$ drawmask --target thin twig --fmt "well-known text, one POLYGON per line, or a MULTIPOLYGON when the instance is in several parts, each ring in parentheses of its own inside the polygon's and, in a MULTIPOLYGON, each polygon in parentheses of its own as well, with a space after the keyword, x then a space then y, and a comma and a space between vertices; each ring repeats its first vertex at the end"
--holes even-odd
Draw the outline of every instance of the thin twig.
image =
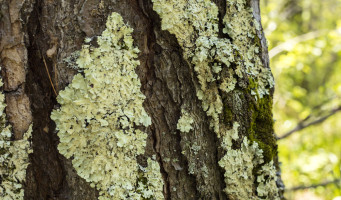
POLYGON ((301 42, 307 41, 318 37, 321 35, 322 31, 323 30, 317 30, 319 31, 314 31, 303 34, 288 40, 280 44, 273 48, 269 51, 269 57, 270 59, 283 51, 287 50, 287 51, 289 50, 295 45, 301 42))
POLYGON ((287 189, 287 191, 294 191, 308 189, 312 188, 316 188, 320 186, 326 186, 330 184, 334 184, 341 183, 341 179, 334 179, 336 180, 327 181, 322 183, 314 184, 313 184, 309 186, 298 186, 291 188, 287 189))
POLYGON ((53 84, 52 80, 50 76, 50 74, 48 70, 46 62, 44 57, 42 54, 43 60, 47 74, 49 78, 50 83, 56 96, 58 96, 53 84))
POLYGON ((314 39, 328 32, 333 32, 339 35, 340 35, 339 31, 337 31, 337 29, 330 30, 326 29, 321 29, 323 30, 312 31, 298 36, 290 39, 278 45, 270 50, 269 51, 269 57, 270 59, 280 53, 284 51, 288 51, 295 45, 299 43, 314 39))
POLYGON ((313 121, 309 123, 304 123, 311 117, 310 115, 306 118, 299 122, 297 126, 293 129, 282 135, 283 136, 278 137, 278 140, 283 139, 287 137, 296 132, 308 127, 314 125, 321 123, 341 110, 341 106, 338 107, 332 110, 326 115, 313 121))

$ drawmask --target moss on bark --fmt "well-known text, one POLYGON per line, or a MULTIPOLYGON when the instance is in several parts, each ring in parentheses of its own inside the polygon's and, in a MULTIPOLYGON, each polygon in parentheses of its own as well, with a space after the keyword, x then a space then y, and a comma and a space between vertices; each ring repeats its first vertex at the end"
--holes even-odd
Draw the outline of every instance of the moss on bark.
MULTIPOLYGON (((271 95, 267 95, 262 98, 258 98, 258 100, 253 102, 249 102, 249 112, 251 116, 251 122, 250 126, 247 131, 248 135, 247 135, 250 142, 256 141, 259 145, 263 152, 265 163, 270 162, 277 154, 277 147, 276 140, 273 133, 273 116, 272 114, 273 98, 271 95)), ((257 83, 251 79, 249 79, 249 86, 246 92, 250 94, 250 90, 257 88, 257 83)))

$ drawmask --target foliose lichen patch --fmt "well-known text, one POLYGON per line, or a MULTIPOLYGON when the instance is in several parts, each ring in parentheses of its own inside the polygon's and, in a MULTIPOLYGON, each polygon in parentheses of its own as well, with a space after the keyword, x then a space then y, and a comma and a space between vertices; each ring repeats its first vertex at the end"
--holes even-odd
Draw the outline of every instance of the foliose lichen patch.
POLYGON ((225 170, 224 174, 226 186, 225 191, 231 199, 259 199, 259 197, 267 199, 279 199, 278 189, 276 185, 276 181, 277 179, 275 166, 273 165, 273 161, 264 164, 264 160, 263 151, 255 141, 251 142, 245 136, 240 148, 234 150, 232 147, 232 141, 236 141, 238 138, 238 129, 240 125, 235 121, 232 129, 225 131, 225 133, 221 135, 222 139, 221 147, 227 152, 219 162, 219 166, 225 170), (257 181, 257 186, 256 193, 249 188, 253 188, 256 181, 257 181), (260 170, 257 169, 261 164, 262 166, 260 170), (256 177, 253 171, 257 170, 256 177))
POLYGON ((181 116, 179 120, 178 121, 177 125, 177 129, 184 133, 188 133, 191 129, 193 129, 192 125, 194 121, 194 120, 190 115, 190 114, 183 109, 181 111, 181 116))
POLYGON ((251 188, 253 187, 255 179, 253 175, 253 167, 263 162, 262 157, 262 150, 259 148, 257 143, 255 142, 251 145, 249 145, 249 141, 245 137, 240 149, 234 150, 230 147, 232 146, 222 145, 222 146, 227 152, 223 158, 219 161, 219 165, 225 170, 224 174, 226 186, 225 191, 231 199, 256 199, 254 193, 251 188), (248 189, 241 189, 246 188, 248 189))
POLYGON ((240 55, 243 55, 243 62, 244 70, 247 74, 249 79, 251 79, 256 83, 256 87, 252 89, 251 93, 257 97, 255 98, 263 98, 264 95, 269 95, 269 88, 274 87, 274 80, 272 76, 269 68, 263 66, 261 58, 259 55, 261 46, 259 41, 260 41, 256 33, 256 30, 260 30, 260 25, 256 19, 253 15, 253 11, 251 7, 247 5, 247 0, 227 0, 226 10, 226 14, 223 20, 225 27, 223 30, 223 32, 228 34, 233 40, 233 44, 236 45, 239 51, 240 55))
POLYGON ((105 29, 101 36, 97 37, 98 48, 84 44, 77 60, 78 68, 84 73, 75 75, 71 84, 58 94, 57 99, 61 107, 52 112, 51 117, 56 124, 60 141, 58 148, 59 152, 67 158, 72 159, 72 163, 78 174, 88 182, 99 190, 99 199, 163 199, 163 182, 158 162, 149 158, 146 167, 139 166, 136 156, 144 154, 146 143, 147 133, 135 127, 148 127, 151 123, 151 119, 142 106, 145 97, 140 90, 141 84, 137 75, 134 70, 140 64, 137 59, 139 50, 133 46, 132 29, 124 23, 122 17, 117 13, 112 13, 108 18, 105 29))
MULTIPOLYGON (((196 95, 202 102, 202 108, 211 119, 210 125, 222 142, 221 147, 226 151, 226 155, 218 163, 225 171, 226 194, 232 199, 279 199, 278 190, 275 184, 275 176, 263 176, 262 174, 273 174, 274 167, 272 162, 264 163, 263 150, 256 141, 250 141, 246 136, 242 141, 239 149, 232 149, 233 141, 238 142, 239 137, 238 132, 239 123, 234 121, 232 130, 226 130, 226 126, 220 123, 224 120, 221 92, 229 93, 234 91, 239 79, 249 79, 254 85, 248 92, 252 94, 256 101, 270 94, 270 90, 274 85, 273 79, 270 70, 263 66, 260 54, 260 45, 256 30, 261 28, 254 18, 250 5, 244 0, 226 0, 226 14, 223 21, 225 27, 222 31, 232 38, 218 38, 219 30, 218 7, 209 0, 178 0, 174 1, 160 0, 152 0, 154 9, 162 19, 161 28, 174 34, 183 50, 183 57, 195 71, 199 83, 196 87, 196 95), (269 167, 261 168, 255 175, 255 170, 263 165, 269 167), (263 184, 257 184, 257 180, 261 180, 263 184), (272 172, 262 171, 264 169, 272 172), (251 189, 257 187, 256 191, 251 189)), ((253 132, 255 139, 257 134, 253 132)), ((183 121, 181 116, 179 122, 183 121)))
MULTIPOLYGON (((2 93, 0 93, 0 198, 6 200, 18 199, 19 200, 24 198, 24 192, 23 185, 25 181, 26 177, 26 170, 29 163, 29 159, 28 155, 33 152, 31 145, 30 138, 31 140, 32 124, 29 128, 24 134, 22 139, 13 141, 12 138, 13 138, 12 129, 11 125, 6 125, 6 116, 4 112, 6 105, 4 102, 5 95, 2 93)), ((3 85, 2 79, 0 77, 0 87, 4 86, 3 85)))
POLYGON ((263 165, 261 170, 259 171, 258 172, 257 180, 258 184, 257 191, 258 196, 259 196, 265 199, 269 197, 274 197, 274 199, 279 199, 277 185, 276 186, 277 177, 276 173, 277 173, 276 169, 273 163, 273 161, 270 161, 270 162, 263 165))

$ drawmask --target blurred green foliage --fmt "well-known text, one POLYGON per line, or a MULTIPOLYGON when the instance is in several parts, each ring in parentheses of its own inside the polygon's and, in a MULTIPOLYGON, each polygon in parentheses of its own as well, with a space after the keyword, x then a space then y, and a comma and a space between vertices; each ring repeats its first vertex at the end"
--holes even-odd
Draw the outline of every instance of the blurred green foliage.
MULTIPOLYGON (((341 152, 341 111, 333 113, 331 111, 341 106, 341 0, 324 0, 320 1, 304 0, 261 0, 262 23, 268 42, 271 67, 276 83, 274 102, 275 131, 279 137, 296 127, 302 120, 306 119, 303 124, 308 124, 332 113, 329 118, 321 123, 300 130, 285 138, 278 141, 280 158, 282 165, 282 177, 287 189, 299 186, 307 186, 326 182, 340 178, 341 152)), ((337 184, 331 184, 314 188, 294 191, 288 190, 285 195, 288 199, 336 199, 341 198, 341 182, 337 184)))

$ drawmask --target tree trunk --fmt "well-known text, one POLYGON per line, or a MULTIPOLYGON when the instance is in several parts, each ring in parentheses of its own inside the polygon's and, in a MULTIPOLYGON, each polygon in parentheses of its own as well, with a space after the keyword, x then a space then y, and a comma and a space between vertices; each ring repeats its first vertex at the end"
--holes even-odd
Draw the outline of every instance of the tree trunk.
MULTIPOLYGON (((1 198, 35 199, 96 199, 100 197, 111 199, 119 199, 116 195, 122 190, 121 199, 134 199, 134 194, 144 199, 162 199, 156 193, 161 188, 163 199, 282 199, 283 185, 280 178, 276 141, 273 131, 272 106, 273 80, 269 66, 266 42, 261 28, 258 0, 235 1, 183 0, 174 1, 156 0, 111 0, 81 0, 65 1, 43 0, 0 0, 0 54, 6 107, 5 111, 7 123, 3 122, 2 133, 8 126, 13 134, 10 139, 12 145, 19 141, 26 141, 30 125, 33 124, 31 146, 33 150, 28 159, 22 158, 28 166, 26 170, 26 178, 8 180, 24 184, 15 190, 16 196, 0 190, 1 198), (133 46, 139 49, 138 57, 139 65, 131 73, 137 73, 140 84, 134 85, 142 92, 140 96, 143 101, 142 112, 146 111, 152 123, 134 121, 128 117, 129 128, 125 128, 120 121, 126 116, 110 121, 108 126, 113 126, 112 132, 136 135, 138 131, 146 133, 144 153, 132 153, 133 170, 136 175, 133 179, 129 194, 121 187, 112 194, 102 181, 95 181, 80 172, 85 166, 76 165, 79 148, 70 154, 71 143, 78 140, 75 135, 69 142, 62 141, 65 133, 64 124, 73 119, 64 120, 63 108, 76 109, 71 114, 78 119, 78 111, 83 109, 73 102, 67 105, 63 90, 68 91, 75 87, 73 77, 80 72, 79 79, 88 83, 87 77, 98 72, 88 73, 80 62, 84 57, 82 49, 90 48, 90 56, 97 49, 105 49, 100 39, 105 37, 103 31, 111 29, 105 24, 112 19, 108 16, 124 22, 120 27, 112 28, 113 38, 120 36, 114 35, 132 27, 133 46), (157 163, 156 170, 151 173, 160 175, 159 185, 150 183, 148 171, 152 161, 157 163), (149 189, 139 190, 139 183, 149 189), (62 145, 67 149, 62 152, 62 145), (146 195, 147 190, 153 194, 146 195)), ((115 45, 118 53, 130 51, 127 32, 115 45)), ((93 123, 103 120, 94 116, 82 125, 80 132, 94 127, 93 123)), ((1 169, 0 174, 0 185, 5 182, 13 171, 1 169)), ((95 165, 96 156, 101 157, 99 149, 87 165, 95 165)), ((84 92, 95 91, 96 85, 88 84, 84 92)), ((131 169, 122 163, 120 170, 131 169)), ((119 162, 106 157, 105 162, 119 162)), ((108 99, 118 96, 114 91, 108 99)), ((116 151, 124 149, 117 143, 116 151)), ((98 58, 102 63, 103 51, 98 58)), ((87 137, 85 147, 91 143, 87 137)), ((133 149, 139 145, 131 143, 133 149)), ((2 158, 6 151, 0 151, 2 158)), ((117 156, 121 152, 113 152, 117 156)), ((116 62, 114 57, 110 62, 116 62)), ((73 92, 82 90, 77 88, 73 92)), ((101 103, 96 105, 100 109, 101 103)), ((2 168, 9 167, 3 164, 2 168)))

